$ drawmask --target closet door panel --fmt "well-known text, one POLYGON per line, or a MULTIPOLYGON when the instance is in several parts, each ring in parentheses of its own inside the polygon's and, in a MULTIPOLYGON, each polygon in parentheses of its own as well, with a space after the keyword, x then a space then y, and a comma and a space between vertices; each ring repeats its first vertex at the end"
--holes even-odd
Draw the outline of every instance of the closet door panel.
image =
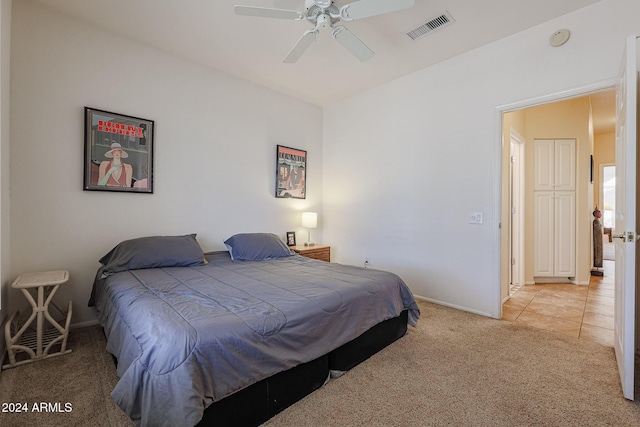
POLYGON ((555 140, 537 139, 534 142, 534 190, 539 191, 553 191, 555 180, 554 176, 555 172, 555 163, 554 159, 555 155, 555 140))
POLYGON ((561 139, 555 140, 554 151, 555 162, 554 165, 554 190, 559 191, 574 191, 576 187, 576 166, 575 143, 575 139, 561 139))
POLYGON ((575 192, 566 191, 568 192, 556 192, 554 197, 555 207, 555 240, 554 244, 555 260, 555 268, 554 275, 560 277, 571 277, 575 276, 576 253, 575 236, 576 231, 575 220, 576 215, 575 208, 575 192))
POLYGON ((554 223, 555 213, 554 192, 550 191, 537 191, 534 195, 534 272, 534 276, 549 277, 554 275, 554 223))

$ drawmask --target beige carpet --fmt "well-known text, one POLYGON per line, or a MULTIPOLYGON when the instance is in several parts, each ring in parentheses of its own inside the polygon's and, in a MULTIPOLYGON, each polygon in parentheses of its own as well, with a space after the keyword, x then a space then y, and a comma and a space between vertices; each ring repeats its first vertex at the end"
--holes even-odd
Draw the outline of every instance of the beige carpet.
POLYGON ((4 370, 0 373, 0 403, 27 403, 29 412, 25 413, 0 413, 0 427, 21 427, 25 426, 44 427, 57 427, 130 426, 134 425, 110 397, 110 392, 117 380, 114 362, 110 355, 105 350, 106 342, 99 326, 71 330, 67 347, 72 349, 71 353, 4 370), (47 403, 57 404, 64 411, 66 402, 72 405, 70 412, 32 412, 33 404, 47 403))
MULTIPOLYGON (((504 321, 499 321, 420 301, 423 314, 418 328, 410 328, 408 335, 267 422, 267 427, 294 426, 633 426, 640 426, 640 403, 626 401, 622 396, 613 350, 595 343, 570 338, 504 321)), ((0 376, 0 402, 70 402, 74 406, 71 413, 0 414, 0 426, 128 426, 132 425, 108 396, 116 380, 113 364, 104 350, 105 344, 98 327, 71 331, 71 354, 4 371, 0 376)))
POLYGON ((431 304, 420 302, 423 315, 417 329, 410 329, 408 335, 337 380, 329 383, 311 397, 286 410, 266 424, 270 427, 298 425, 313 426, 345 425, 356 426, 525 426, 640 426, 640 404, 628 402, 622 397, 613 349, 593 343, 570 338, 504 321, 499 321, 431 304))

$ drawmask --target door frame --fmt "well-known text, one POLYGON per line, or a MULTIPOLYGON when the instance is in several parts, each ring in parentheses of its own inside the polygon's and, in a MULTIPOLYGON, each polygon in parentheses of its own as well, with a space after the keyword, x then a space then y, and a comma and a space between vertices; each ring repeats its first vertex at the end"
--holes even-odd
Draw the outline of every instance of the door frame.
POLYGON ((516 130, 510 128, 510 154, 511 158, 510 165, 511 169, 510 174, 510 208, 512 209, 510 217, 510 261, 508 262, 510 271, 509 276, 510 281, 509 285, 512 286, 514 281, 514 276, 516 276, 515 280, 519 286, 524 285, 525 276, 524 273, 525 222, 524 213, 525 206, 524 202, 525 186, 525 152, 524 148, 525 140, 516 130), (515 260, 516 269, 514 269, 514 262, 515 260))
POLYGON ((495 305, 493 312, 497 313, 497 319, 502 318, 502 290, 506 285, 508 289, 511 269, 507 268, 508 274, 505 278, 504 271, 505 262, 510 262, 510 252, 509 247, 504 247, 501 237, 503 226, 501 225, 510 219, 502 217, 504 203, 508 204, 510 200, 503 200, 503 180, 510 171, 504 171, 502 165, 504 153, 510 151, 510 147, 504 145, 507 139, 510 144, 510 139, 504 138, 503 131, 503 117, 505 113, 589 95, 593 93, 616 88, 617 78, 615 77, 571 89, 498 106, 494 110, 494 137, 496 141, 494 155, 495 172, 494 183, 494 194, 496 194, 494 209, 499 219, 494 238, 495 243, 498 248, 494 265, 495 286, 493 288, 494 295, 492 299, 495 305))

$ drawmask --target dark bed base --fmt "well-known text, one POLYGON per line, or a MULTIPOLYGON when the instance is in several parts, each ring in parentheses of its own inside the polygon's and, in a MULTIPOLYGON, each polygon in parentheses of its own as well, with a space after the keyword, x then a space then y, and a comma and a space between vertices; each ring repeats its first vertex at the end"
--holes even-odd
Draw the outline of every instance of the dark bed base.
POLYGON ((347 371, 406 334, 408 313, 405 309, 398 317, 387 320, 373 327, 355 339, 321 357, 265 379, 225 398, 209 406, 205 411, 202 420, 198 423, 197 427, 216 426, 257 426, 322 386, 326 381, 330 371, 347 371))
POLYGON ((347 371, 406 334, 407 330, 408 311, 405 310, 397 317, 383 322, 373 327, 355 339, 345 344, 329 353, 329 369, 337 371, 347 371))
POLYGON ((227 397, 211 405, 205 410, 202 420, 198 423, 198 427, 209 426, 257 426, 320 387, 326 382, 328 375, 328 355, 319 358, 275 375, 265 379, 227 397))

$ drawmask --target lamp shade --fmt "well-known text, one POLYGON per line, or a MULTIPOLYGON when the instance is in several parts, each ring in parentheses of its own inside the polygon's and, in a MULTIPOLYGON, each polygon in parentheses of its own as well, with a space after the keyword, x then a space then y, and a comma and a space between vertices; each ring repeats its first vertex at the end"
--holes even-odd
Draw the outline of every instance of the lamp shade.
POLYGON ((309 228, 317 228, 317 213, 313 212, 303 212, 302 215, 301 223, 302 227, 309 228))

